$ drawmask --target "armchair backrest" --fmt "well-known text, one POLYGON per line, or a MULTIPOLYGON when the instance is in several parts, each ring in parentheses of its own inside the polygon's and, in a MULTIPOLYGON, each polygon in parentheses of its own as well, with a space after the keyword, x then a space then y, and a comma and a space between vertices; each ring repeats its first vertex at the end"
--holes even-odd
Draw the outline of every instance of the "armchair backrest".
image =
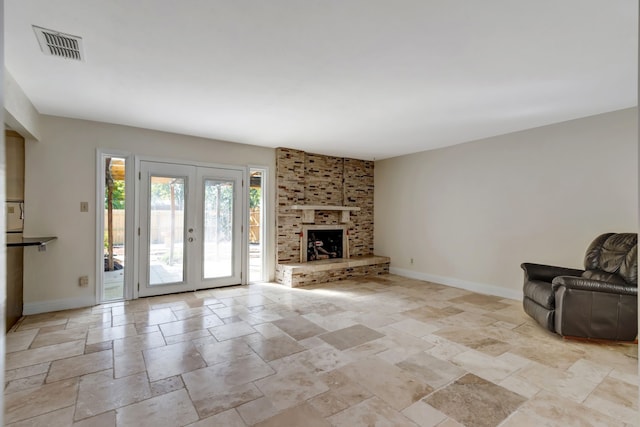
POLYGON ((595 271, 601 271, 619 276, 628 284, 637 286, 637 233, 607 233, 601 235, 594 240, 586 251, 585 258, 585 270, 595 271))

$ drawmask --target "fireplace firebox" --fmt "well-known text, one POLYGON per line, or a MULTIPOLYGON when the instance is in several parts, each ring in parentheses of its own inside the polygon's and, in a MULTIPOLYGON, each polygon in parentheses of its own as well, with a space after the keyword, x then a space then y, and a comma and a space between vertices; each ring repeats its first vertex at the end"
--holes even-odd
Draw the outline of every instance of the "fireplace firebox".
POLYGON ((348 249, 348 242, 346 232, 346 227, 341 225, 308 225, 303 227, 301 238, 301 262, 331 259, 345 258, 349 258, 348 249))
POLYGON ((334 258, 342 258, 342 230, 313 230, 308 232, 307 247, 307 260, 309 261, 334 258))

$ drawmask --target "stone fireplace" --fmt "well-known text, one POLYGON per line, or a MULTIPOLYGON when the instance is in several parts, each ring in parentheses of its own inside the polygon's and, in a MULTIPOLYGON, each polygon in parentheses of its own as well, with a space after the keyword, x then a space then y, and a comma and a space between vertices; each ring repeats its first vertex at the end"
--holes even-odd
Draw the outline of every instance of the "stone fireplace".
POLYGON ((389 257, 377 257, 373 255, 373 162, 314 154, 280 147, 276 151, 277 227, 277 256, 276 279, 279 283, 294 287, 364 275, 388 273, 389 257))

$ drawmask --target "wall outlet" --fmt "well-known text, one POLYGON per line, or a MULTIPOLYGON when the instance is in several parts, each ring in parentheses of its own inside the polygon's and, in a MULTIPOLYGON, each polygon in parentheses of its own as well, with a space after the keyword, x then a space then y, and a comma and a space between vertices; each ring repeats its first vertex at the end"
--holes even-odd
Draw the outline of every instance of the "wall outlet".
POLYGON ((82 287, 88 287, 89 283, 89 277, 87 276, 81 276, 79 279, 79 286, 82 287))
POLYGON ((80 211, 83 212, 88 212, 89 208, 89 206, 88 202, 80 202, 80 211))
POLYGON ((414 258, 410 258, 410 264, 414 264, 414 258))

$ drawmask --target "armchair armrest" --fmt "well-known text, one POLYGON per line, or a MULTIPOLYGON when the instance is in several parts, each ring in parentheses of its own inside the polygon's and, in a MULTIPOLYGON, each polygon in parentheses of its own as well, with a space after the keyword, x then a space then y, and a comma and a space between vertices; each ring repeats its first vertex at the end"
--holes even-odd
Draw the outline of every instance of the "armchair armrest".
POLYGON ((598 280, 579 277, 567 276, 559 276, 553 279, 552 284, 553 291, 555 292, 558 287, 563 286, 567 288, 595 292, 599 292, 616 294, 637 296, 638 292, 638 288, 634 286, 626 286, 598 280))
POLYGON ((550 282, 557 276, 581 276, 584 271, 583 270, 538 264, 530 263, 523 263, 521 266, 525 273, 525 280, 538 280, 550 282))

